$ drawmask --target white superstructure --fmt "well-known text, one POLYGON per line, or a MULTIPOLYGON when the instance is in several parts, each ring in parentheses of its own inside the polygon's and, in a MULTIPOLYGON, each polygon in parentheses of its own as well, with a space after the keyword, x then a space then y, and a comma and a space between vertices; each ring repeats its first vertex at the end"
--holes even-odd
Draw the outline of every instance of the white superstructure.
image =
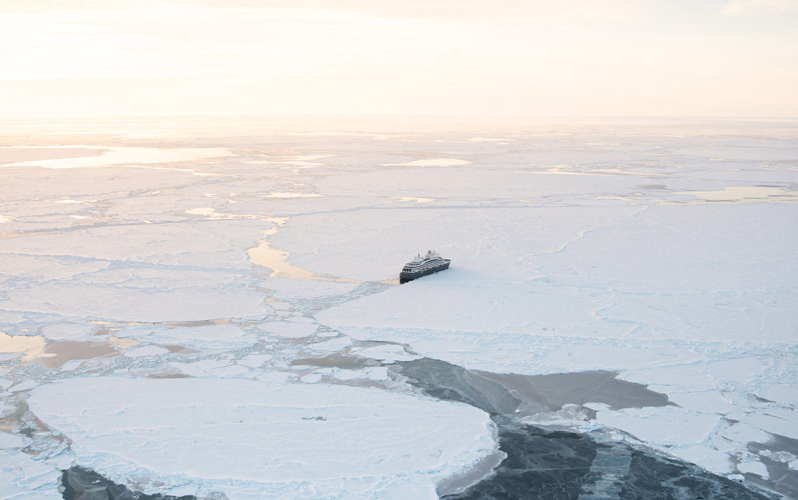
POLYGON ((402 283, 443 270, 448 269, 450 263, 450 259, 444 259, 437 254, 438 253, 430 249, 424 257, 421 257, 420 254, 410 262, 405 265, 400 275, 400 283, 402 283))

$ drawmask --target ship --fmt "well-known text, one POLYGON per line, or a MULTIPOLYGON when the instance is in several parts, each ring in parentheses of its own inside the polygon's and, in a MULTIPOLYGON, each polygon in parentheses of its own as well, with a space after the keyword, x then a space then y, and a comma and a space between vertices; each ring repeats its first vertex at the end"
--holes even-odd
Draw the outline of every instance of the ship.
POLYGON ((428 251, 424 258, 419 255, 404 266, 400 274, 400 284, 402 284, 449 268, 450 260, 441 258, 435 251, 428 251))

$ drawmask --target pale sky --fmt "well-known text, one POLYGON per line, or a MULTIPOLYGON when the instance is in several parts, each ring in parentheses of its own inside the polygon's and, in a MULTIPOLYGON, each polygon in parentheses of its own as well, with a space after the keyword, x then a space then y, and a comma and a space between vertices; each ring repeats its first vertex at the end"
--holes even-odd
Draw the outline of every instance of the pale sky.
POLYGON ((693 116, 798 118, 798 0, 257 0, 0 0, 0 118, 222 115, 323 114, 429 114, 540 118, 693 116))

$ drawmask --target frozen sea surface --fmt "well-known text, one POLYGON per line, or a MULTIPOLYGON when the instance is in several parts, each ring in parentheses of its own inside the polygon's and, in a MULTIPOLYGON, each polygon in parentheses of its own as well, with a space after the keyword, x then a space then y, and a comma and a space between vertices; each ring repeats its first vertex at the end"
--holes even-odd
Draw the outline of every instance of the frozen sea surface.
POLYGON ((565 476, 528 474, 540 450, 585 442, 570 453, 587 468, 577 497, 634 498, 624 477, 645 477, 648 495, 700 490, 711 497, 736 486, 798 498, 798 224, 798 122, 703 121, 630 123, 352 122, 333 120, 22 122, 0 125, 0 472, 0 498, 56 498, 63 470, 84 466, 133 491, 214 498, 263 498, 264 484, 310 498, 390 498, 393 491, 419 498, 448 494, 494 499, 515 495, 510 477, 526 477, 519 485, 562 485, 565 476), (235 425, 277 425, 281 416, 321 407, 359 423, 359 433, 323 430, 332 420, 286 419, 284 434, 235 433, 235 425), (450 270, 397 287, 401 264, 430 248, 453 260, 450 270), (440 408, 450 424, 412 448, 397 436, 422 435, 440 408), (179 456, 206 445, 225 460, 170 461, 159 445, 179 456), (179 399, 192 425, 167 424, 179 399), (254 456, 282 461, 278 469, 252 470, 254 456), (328 444, 348 451, 347 460, 317 453, 328 444), (473 383, 466 399, 452 395, 454 381, 473 383), (301 448, 291 439, 312 428, 320 433, 301 448), (265 406, 266 393, 284 396, 281 408, 265 406), (272 472, 292 471, 279 488, 272 472), (691 486, 678 482, 686 474, 702 478, 691 486), (498 442, 507 459, 488 452, 498 442), (621 478, 611 464, 628 467, 621 478), (446 379, 439 366, 453 367, 446 379))
POLYGON ((375 389, 243 380, 187 379, 76 378, 44 385, 32 391, 28 399, 30 410, 48 426, 69 435, 77 462, 121 484, 134 485, 149 494, 160 491, 199 494, 226 490, 230 500, 268 497, 293 498, 336 498, 347 492, 398 498, 435 498, 435 483, 467 469, 495 452, 495 429, 487 414, 476 408, 375 389))

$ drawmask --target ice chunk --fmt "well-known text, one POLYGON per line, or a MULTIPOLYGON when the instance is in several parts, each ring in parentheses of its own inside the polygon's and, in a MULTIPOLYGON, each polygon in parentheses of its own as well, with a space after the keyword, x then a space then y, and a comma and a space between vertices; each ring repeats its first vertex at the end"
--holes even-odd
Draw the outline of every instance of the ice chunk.
POLYGON ((117 332, 115 336, 157 343, 163 345, 179 345, 201 350, 232 349, 251 346, 257 341, 257 336, 253 333, 242 330, 234 324, 218 324, 220 325, 186 326, 170 328, 159 326, 139 326, 129 327, 117 332))
POLYGON ((408 353, 401 345, 386 344, 373 347, 360 348, 351 350, 351 354, 384 361, 408 361, 421 358, 420 356, 408 353))
POLYGON ((26 446, 26 442, 21 436, 8 434, 7 432, 0 432, 0 449, 19 448, 26 446))
POLYGON ((794 439, 798 439, 798 411, 790 410, 769 410, 766 412, 751 414, 745 418, 744 422, 769 433, 776 434, 794 439))
POLYGON ((127 350, 123 355, 127 357, 159 356, 157 355, 167 354, 169 350, 155 345, 151 345, 127 350))
POLYGON ((769 474, 766 466, 760 461, 756 459, 752 459, 738 464, 737 469, 742 473, 750 473, 755 474, 760 476, 764 479, 769 479, 769 474))
POLYGON ((744 446, 751 442, 758 442, 762 443, 766 442, 771 438, 768 434, 744 422, 738 422, 726 429, 722 430, 719 434, 726 439, 742 444, 744 446))
POLYGON ((318 383, 322 378, 322 375, 317 373, 313 373, 302 376, 300 380, 305 383, 312 384, 318 383))
POLYGON ((626 409, 618 411, 599 411, 596 416, 600 422, 608 426, 623 430, 648 443, 657 444, 685 445, 702 443, 716 427, 720 419, 719 415, 698 413, 675 407, 662 407, 660 408, 626 409))
POLYGON ((38 386, 39 382, 32 380, 24 380, 15 385, 12 386, 7 390, 12 393, 26 391, 38 386))
POLYGON ((798 406, 798 389, 786 384, 767 384, 758 391, 758 395, 762 398, 782 404, 788 404, 798 406))
POLYGON ((273 356, 268 354, 252 354, 245 357, 238 361, 238 364, 241 365, 253 368, 256 368, 261 366, 265 363, 273 358, 273 356))
POLYGON ((348 293, 359 285, 356 283, 349 283, 329 281, 306 280, 282 277, 271 277, 263 282, 263 286, 274 291, 273 296, 278 299, 297 299, 321 297, 325 297, 348 293))
POLYGON ((274 334, 280 337, 289 338, 303 338, 312 335, 316 330, 318 325, 314 323, 300 323, 288 321, 273 321, 260 324, 258 328, 274 334))
POLYGON ((263 297, 245 290, 230 291, 186 288, 173 290, 138 290, 126 288, 71 283, 56 285, 45 284, 27 290, 23 293, 9 292, 10 299, 0 305, 2 307, 47 314, 58 314, 66 317, 95 318, 108 320, 149 322, 190 321, 234 317, 266 316, 270 309, 263 302, 263 297))
POLYGON ((45 346, 44 338, 37 336, 30 336, 18 335, 12 336, 0 331, 0 353, 24 353, 27 360, 31 360, 43 350, 45 346))
POLYGON ((49 466, 34 459, 29 455, 13 449, 4 448, 0 446, 0 494, 4 499, 23 500, 64 500, 58 489, 61 472, 55 467, 49 466))
POLYGON ((352 345, 352 341, 348 337, 342 336, 325 341, 307 345, 311 350, 318 353, 327 353, 336 352, 352 345))
POLYGON ((668 396, 669 400, 684 408, 703 413, 715 413, 723 415, 738 409, 729 399, 718 392, 714 391, 684 392, 678 392, 668 391, 668 396))
POLYGON ((189 363, 179 362, 172 362, 168 363, 168 366, 175 368, 190 376, 199 377, 207 376, 211 373, 218 369, 230 366, 230 363, 226 361, 213 359, 207 359, 189 363))
POLYGON ((388 376, 387 367, 370 367, 365 370, 366 377, 372 380, 379 381, 383 381, 388 380, 388 376))
POLYGON ((670 447, 669 453, 681 459, 698 465, 716 474, 729 474, 733 472, 732 463, 729 454, 725 451, 718 450, 711 446, 703 445, 689 445, 685 446, 670 447))
POLYGON ((625 346, 605 345, 575 345, 553 351, 545 356, 545 363, 555 370, 565 372, 573 371, 630 369, 648 366, 654 366, 666 364, 686 363, 699 359, 697 355, 685 349, 664 346, 655 350, 625 346))
POLYGON ((663 367, 645 368, 627 371, 622 374, 621 378, 630 382, 687 388, 694 390, 706 390, 715 388, 719 381, 707 373, 707 369, 702 364, 692 364, 690 365, 676 365, 663 367))
POLYGON ((78 341, 89 340, 92 335, 98 328, 93 324, 58 323, 47 325, 41 329, 42 335, 49 340, 69 340, 78 341))
POLYGON ((435 498, 434 485, 442 479, 469 469, 495 450, 494 426, 487 414, 468 405, 441 402, 415 396, 394 394, 375 389, 240 380, 76 378, 39 387, 27 400, 35 415, 70 438, 78 464, 98 471, 116 483, 135 484, 146 491, 194 484, 223 491, 231 500, 263 498, 330 498, 346 493, 360 497, 435 498), (414 496, 422 485, 423 497, 414 496))

